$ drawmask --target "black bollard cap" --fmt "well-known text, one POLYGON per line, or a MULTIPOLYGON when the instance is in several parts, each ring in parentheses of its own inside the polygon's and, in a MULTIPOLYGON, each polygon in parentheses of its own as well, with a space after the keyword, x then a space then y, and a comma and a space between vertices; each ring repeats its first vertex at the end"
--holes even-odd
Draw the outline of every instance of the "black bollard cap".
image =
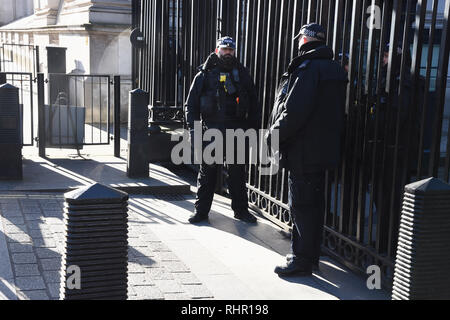
POLYGON ((6 84, 0 85, 0 90, 14 90, 18 91, 19 89, 16 87, 8 83, 4 83, 6 84))
POLYGON ((64 196, 67 203, 79 205, 84 204, 96 204, 121 203, 128 200, 129 197, 127 193, 98 183, 96 183, 89 186, 83 187, 65 194, 64 196))
POLYGON ((413 194, 434 195, 446 194, 450 194, 450 185, 439 179, 435 178, 429 178, 424 180, 413 183, 405 186, 405 191, 413 194))

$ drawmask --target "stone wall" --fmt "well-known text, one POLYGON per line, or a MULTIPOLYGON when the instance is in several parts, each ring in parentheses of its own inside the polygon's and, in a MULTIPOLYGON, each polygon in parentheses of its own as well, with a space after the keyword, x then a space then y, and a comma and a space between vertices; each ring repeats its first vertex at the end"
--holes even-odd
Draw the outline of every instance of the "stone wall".
POLYGON ((34 14, 34 9, 33 0, 1 0, 0 11, 0 27, 18 19, 34 14))

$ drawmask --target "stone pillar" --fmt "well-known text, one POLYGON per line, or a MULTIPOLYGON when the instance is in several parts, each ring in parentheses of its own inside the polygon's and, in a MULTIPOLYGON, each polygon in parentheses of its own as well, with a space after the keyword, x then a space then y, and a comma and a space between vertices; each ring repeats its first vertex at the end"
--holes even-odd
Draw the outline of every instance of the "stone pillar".
POLYGON ((127 25, 131 24, 131 1, 127 0, 117 0, 113 1, 109 0, 65 0, 60 15, 58 23, 65 25, 99 24, 106 24, 127 25))
POLYGON ((34 0, 34 4, 35 18, 37 20, 41 20, 43 25, 55 25, 60 4, 60 2, 65 0, 34 0))

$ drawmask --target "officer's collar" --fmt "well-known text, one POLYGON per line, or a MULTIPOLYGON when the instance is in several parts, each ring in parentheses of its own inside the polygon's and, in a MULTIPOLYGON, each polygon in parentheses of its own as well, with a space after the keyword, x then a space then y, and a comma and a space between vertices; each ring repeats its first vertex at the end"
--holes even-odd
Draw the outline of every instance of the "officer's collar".
POLYGON ((313 41, 305 43, 301 46, 299 52, 299 56, 302 56, 308 54, 314 50, 315 50, 321 47, 325 46, 325 43, 321 41, 313 41))
POLYGON ((301 64, 307 60, 321 59, 325 59, 329 60, 333 59, 333 50, 326 45, 325 43, 321 42, 312 42, 306 44, 302 46, 301 50, 300 55, 294 58, 288 68, 288 73, 294 72, 301 64))

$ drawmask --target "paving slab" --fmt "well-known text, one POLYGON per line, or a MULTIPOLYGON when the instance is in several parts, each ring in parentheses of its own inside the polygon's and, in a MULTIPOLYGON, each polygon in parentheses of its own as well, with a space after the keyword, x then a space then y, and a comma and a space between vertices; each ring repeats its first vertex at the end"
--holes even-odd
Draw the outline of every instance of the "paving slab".
POLYGON ((34 253, 15 253, 13 254, 12 255, 12 260, 14 264, 23 264, 36 263, 37 261, 36 257, 34 253))
POLYGON ((0 214, 0 300, 15 300, 17 296, 17 293, 15 289, 14 276, 6 239, 3 220, 0 214))
POLYGON ((40 275, 40 272, 37 264, 15 264, 14 267, 16 276, 36 276, 40 275))
POLYGON ((18 298, 21 300, 50 300, 50 299, 46 291, 44 290, 26 290, 22 291, 18 291, 18 298))
POLYGON ((15 278, 16 286, 22 290, 22 291, 35 290, 45 290, 46 288, 43 278, 40 276, 25 276, 23 277, 17 277, 15 278))
MULTIPOLYGON (((149 194, 163 193, 164 194, 190 194, 190 185, 167 169, 157 165, 150 164, 149 168, 150 174, 150 178, 138 179, 131 179, 126 176, 127 163, 125 159, 108 156, 96 156, 91 158, 87 157, 71 159, 64 158, 62 159, 49 157, 44 159, 34 155, 26 155, 23 160, 23 181, 2 181, 0 184, 0 191, 7 191, 11 192, 24 191, 32 191, 63 192, 71 190, 98 182, 130 193, 149 194)), ((40 214, 41 208, 36 206, 27 206, 23 209, 25 214, 40 214)), ((5 215, 14 216, 16 211, 16 207, 11 207, 12 212, 7 211, 5 215)), ((58 207, 51 206, 51 210, 58 207)))

